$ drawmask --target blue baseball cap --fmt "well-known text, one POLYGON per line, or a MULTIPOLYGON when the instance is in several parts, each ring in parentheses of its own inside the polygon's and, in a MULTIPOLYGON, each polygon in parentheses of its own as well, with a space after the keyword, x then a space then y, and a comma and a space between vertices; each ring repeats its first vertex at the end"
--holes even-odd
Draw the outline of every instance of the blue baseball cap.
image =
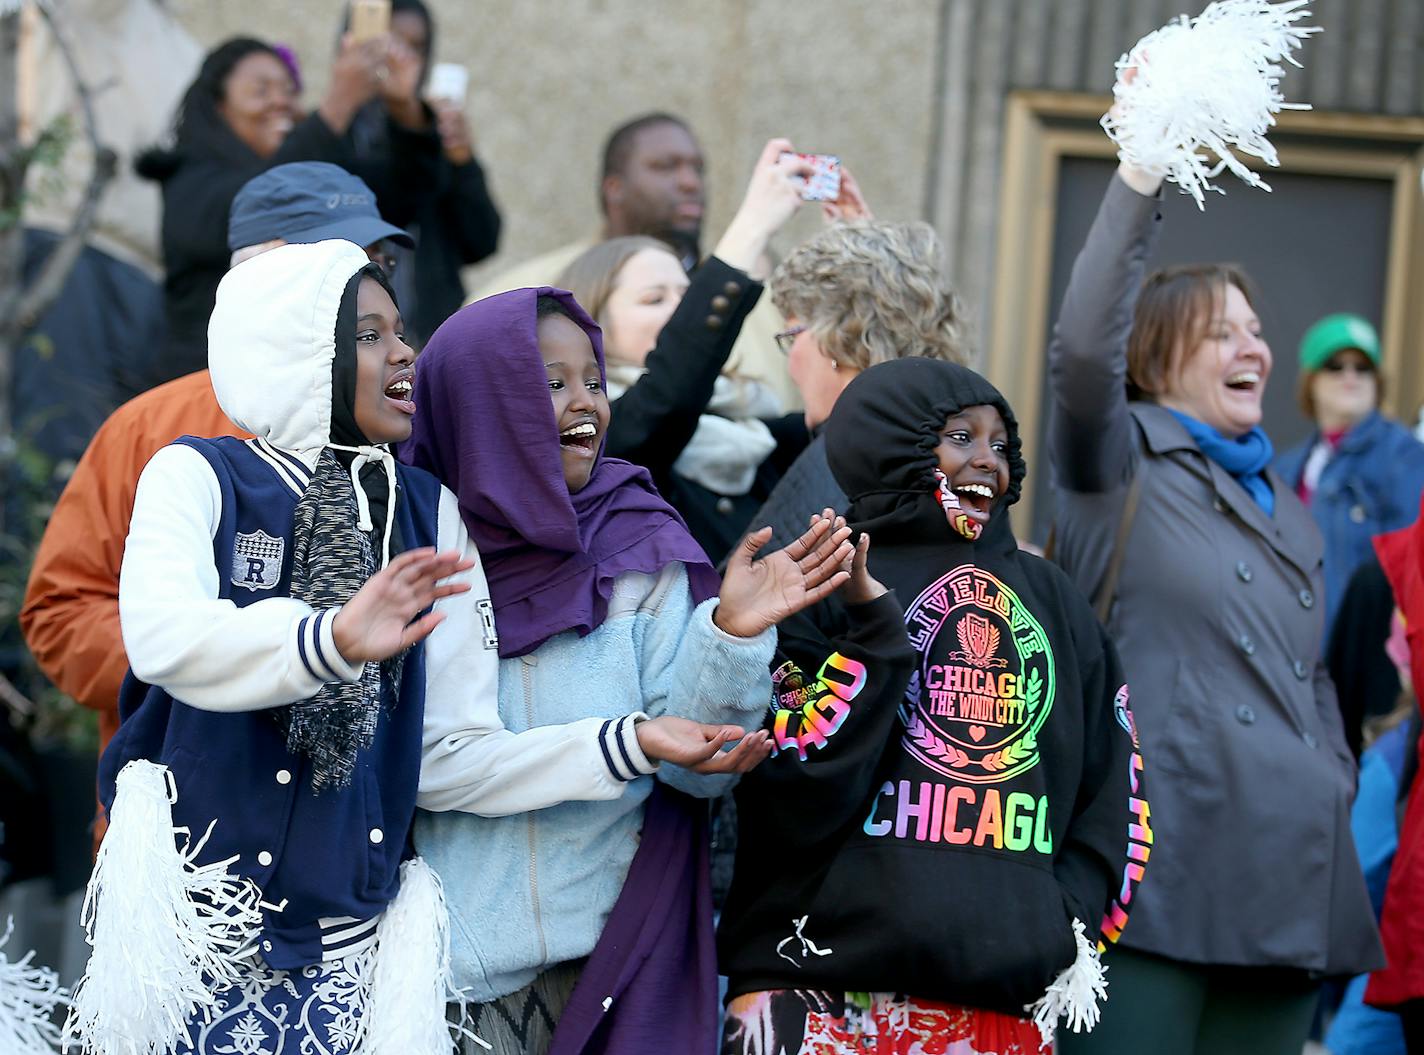
POLYGON ((321 162, 297 162, 275 166, 245 183, 232 202, 229 219, 228 245, 230 252, 280 238, 289 243, 312 243, 328 239, 344 239, 365 248, 384 238, 411 249, 415 242, 407 232, 381 219, 373 192, 360 178, 333 164, 321 162))

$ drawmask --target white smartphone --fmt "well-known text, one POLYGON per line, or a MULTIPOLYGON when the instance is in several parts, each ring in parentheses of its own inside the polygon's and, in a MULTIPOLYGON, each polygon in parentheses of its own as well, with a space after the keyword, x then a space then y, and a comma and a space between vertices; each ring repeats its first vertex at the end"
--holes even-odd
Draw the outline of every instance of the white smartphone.
POLYGON ((435 64, 432 68, 426 93, 428 98, 446 100, 461 108, 465 106, 468 84, 468 71, 464 65, 443 62, 435 64))

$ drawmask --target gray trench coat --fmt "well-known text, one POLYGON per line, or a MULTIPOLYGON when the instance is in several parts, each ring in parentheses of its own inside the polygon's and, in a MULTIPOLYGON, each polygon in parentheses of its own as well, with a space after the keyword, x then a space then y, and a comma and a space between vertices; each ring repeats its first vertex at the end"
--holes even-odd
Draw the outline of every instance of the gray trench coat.
POLYGON ((1085 592, 1093 596, 1104 578, 1131 479, 1142 473, 1141 491, 1108 625, 1125 665, 1149 783, 1154 845, 1121 942, 1131 947, 1194 963, 1293 967, 1328 975, 1354 973, 1382 965, 1382 954, 1348 823, 1356 777, 1331 683, 1321 661, 1324 617, 1321 538, 1308 512, 1280 478, 1270 473, 1276 511, 1269 517, 1230 474, 1202 454, 1180 422, 1162 407, 1126 401, 1125 348, 1136 296, 1160 219, 1156 199, 1139 196, 1115 177, 1071 277, 1050 350, 1053 420, 1051 441, 1058 488, 1057 559, 1085 592))

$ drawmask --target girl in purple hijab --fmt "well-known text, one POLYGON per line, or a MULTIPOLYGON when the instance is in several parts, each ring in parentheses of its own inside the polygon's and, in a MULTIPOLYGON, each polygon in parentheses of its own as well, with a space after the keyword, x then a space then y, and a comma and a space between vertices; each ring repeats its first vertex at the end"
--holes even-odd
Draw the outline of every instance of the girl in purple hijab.
MULTIPOLYGON (((452 490, 484 564, 494 608, 486 632, 501 654, 497 718, 487 713, 495 701, 469 700, 458 706, 427 706, 417 846, 442 877, 450 911, 453 977, 474 1004, 474 1030, 501 1055, 542 1055, 629 873, 655 782, 698 797, 713 798, 770 752, 765 732, 742 734, 761 725, 771 690, 768 672, 777 622, 823 598, 847 580, 852 551, 844 525, 823 518, 788 548, 758 559, 770 531, 755 532, 731 557, 724 583, 641 468, 600 454, 609 419, 600 330, 568 292, 543 288, 511 291, 467 306, 438 329, 418 361, 415 426, 401 459, 430 471, 452 490)), ((711 984, 694 973, 688 985, 711 984)))

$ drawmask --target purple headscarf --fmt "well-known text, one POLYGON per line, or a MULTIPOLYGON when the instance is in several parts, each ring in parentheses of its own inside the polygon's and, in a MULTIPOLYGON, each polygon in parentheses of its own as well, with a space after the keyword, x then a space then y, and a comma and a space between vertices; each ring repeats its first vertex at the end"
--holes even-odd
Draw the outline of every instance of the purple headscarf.
POLYGON ((627 571, 654 573, 674 561, 686 564, 692 594, 697 604, 719 591, 717 574, 677 513, 658 494, 646 469, 600 455, 585 487, 571 496, 563 476, 556 422, 537 336, 536 301, 544 293, 561 301, 589 337, 602 374, 604 361, 600 329, 567 291, 542 287, 515 290, 478 301, 453 314, 433 335, 418 359, 413 398, 417 406, 412 437, 398 448, 400 460, 431 472, 456 495, 462 518, 479 551, 494 605, 501 658, 525 655, 556 634, 573 628, 583 637, 604 622, 614 579, 627 571))

